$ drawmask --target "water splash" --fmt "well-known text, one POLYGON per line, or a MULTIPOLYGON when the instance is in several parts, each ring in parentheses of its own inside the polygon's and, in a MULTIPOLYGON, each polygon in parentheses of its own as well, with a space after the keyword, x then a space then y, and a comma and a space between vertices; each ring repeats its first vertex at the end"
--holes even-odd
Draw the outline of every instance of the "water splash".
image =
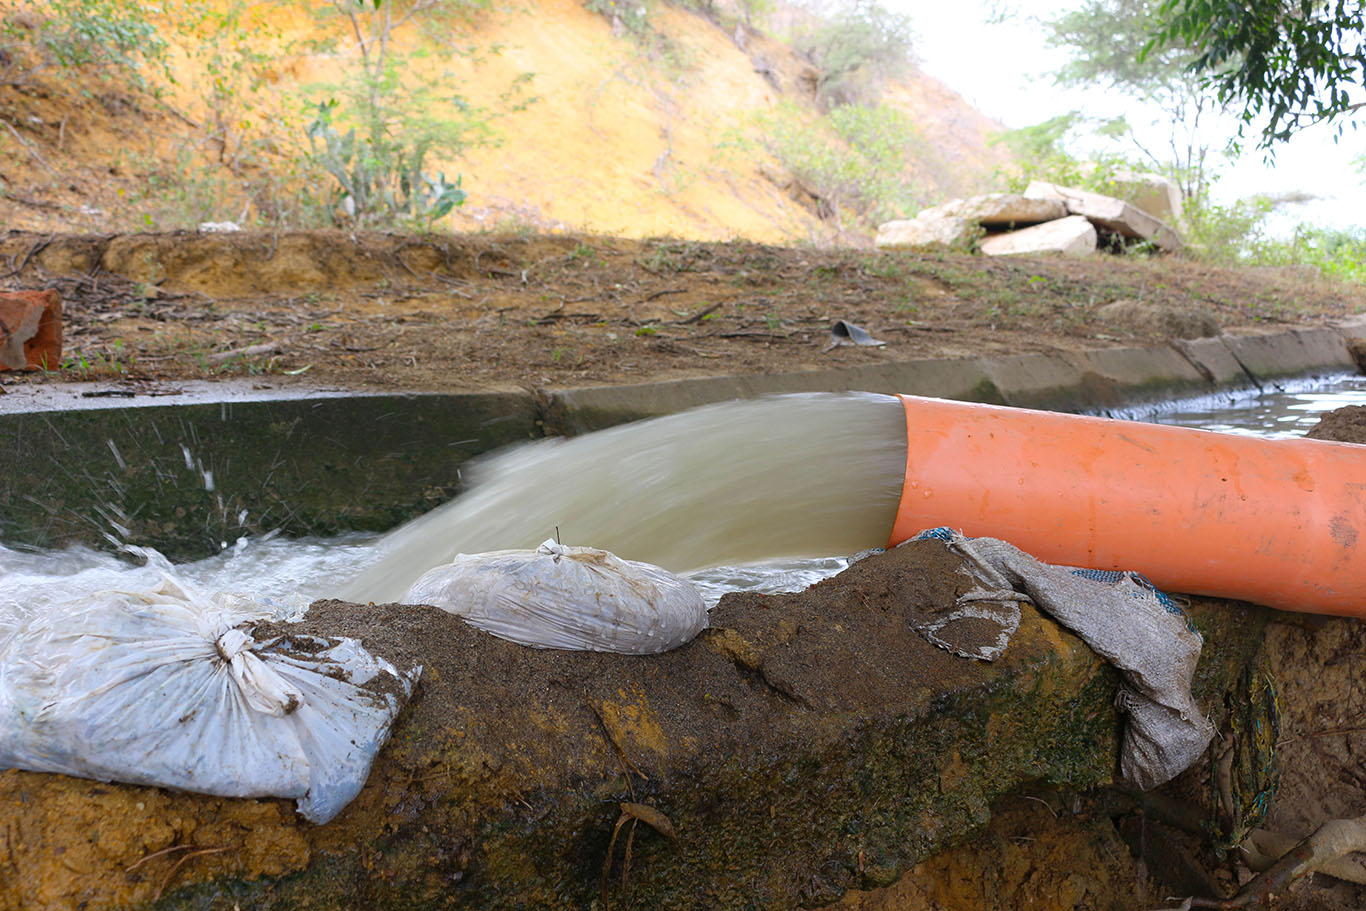
POLYGON ((827 557, 884 545, 894 518, 905 466, 904 410, 895 397, 862 393, 793 395, 712 405, 566 440, 541 441, 507 452, 477 466, 474 490, 387 535, 375 548, 374 561, 337 594, 361 602, 398 600, 419 575, 461 553, 533 547, 559 530, 563 543, 589 545, 682 573, 714 566, 793 557, 827 557))

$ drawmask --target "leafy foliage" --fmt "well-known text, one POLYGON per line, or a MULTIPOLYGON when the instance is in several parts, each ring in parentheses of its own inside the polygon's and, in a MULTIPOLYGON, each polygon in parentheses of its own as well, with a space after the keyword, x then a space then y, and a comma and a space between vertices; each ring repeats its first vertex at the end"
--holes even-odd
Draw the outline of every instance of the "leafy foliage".
POLYGON ((1067 148, 1072 134, 1086 126, 1086 120, 1076 111, 1030 126, 997 134, 991 141, 1005 145, 1011 151, 1014 162, 1009 169, 1003 169, 998 176, 1010 192, 1022 192, 1031 181, 1038 179, 1076 188, 1107 192, 1117 172, 1131 168, 1133 163, 1118 155, 1097 156, 1085 161, 1078 158, 1067 148))
POLYGON ((118 69, 141 87, 145 87, 141 70, 145 64, 163 64, 167 45, 147 16, 161 11, 157 5, 123 3, 118 0, 47 0, 43 2, 21 2, 0 23, 0 84, 22 84, 41 70, 53 68, 118 69))
POLYGON ((1362 107, 1350 91, 1366 82, 1366 51, 1363 47, 1363 30, 1366 26, 1366 4, 1341 0, 1329 4, 1317 0, 1165 0, 1158 11, 1162 23, 1147 51, 1149 56, 1181 44, 1198 51, 1191 66, 1208 77, 1222 102, 1240 107, 1244 127, 1265 116, 1258 144, 1267 147, 1316 122, 1336 119, 1362 107))
POLYGON ((881 81, 912 63, 913 28, 909 17, 882 6, 877 0, 853 0, 849 4, 817 18, 816 23, 794 37, 794 47, 821 71, 817 86, 818 100, 829 107, 874 101, 879 94, 881 81))
POLYGON ((1126 121, 1111 121, 1111 132, 1125 139, 1146 161, 1145 169, 1156 170, 1175 181, 1188 199, 1203 195, 1211 175, 1207 164, 1211 146, 1200 129, 1220 107, 1211 92, 1190 68, 1197 54, 1180 41, 1149 50, 1153 34, 1163 23, 1152 0, 1088 0, 1079 7, 1045 24, 1049 45, 1069 50, 1073 59, 1055 74, 1058 83, 1067 86, 1105 86, 1159 110, 1168 139, 1163 148, 1141 139, 1126 121))
POLYGON ((426 156, 436 141, 432 135, 409 137, 408 141, 396 140, 388 129, 359 138, 354 126, 341 135, 334 127, 333 114, 338 104, 334 99, 318 104, 315 118, 306 131, 314 144, 316 159, 337 182, 336 208, 359 226, 389 225, 401 221, 421 223, 425 226, 447 214, 467 199, 458 175, 452 184, 443 173, 433 177, 424 170, 426 156))
MULTIPOLYGON (((372 10, 348 0, 333 0, 332 8, 350 28, 359 58, 339 85, 331 87, 341 95, 309 104, 314 118, 307 128, 313 159, 335 179, 330 207, 338 221, 365 227, 404 225, 427 227, 466 200, 460 176, 449 181, 444 173, 432 174, 427 171, 428 156, 454 158, 471 145, 493 142, 492 112, 470 106, 462 96, 449 90, 450 79, 444 72, 424 77, 413 63, 427 53, 448 57, 459 52, 447 39, 433 42, 437 50, 398 51, 396 33, 407 24, 467 15, 473 4, 440 0, 415 0, 403 6, 376 2, 372 10)), ((503 97, 514 111, 536 99, 519 97, 531 74, 523 74, 503 97)))
POLYGON ((820 200, 821 214, 841 224, 847 219, 873 226, 890 218, 907 217, 929 201, 910 170, 912 152, 924 145, 907 114, 889 106, 841 105, 824 116, 812 118, 792 103, 786 103, 758 119, 767 149, 789 169, 801 185, 820 200))

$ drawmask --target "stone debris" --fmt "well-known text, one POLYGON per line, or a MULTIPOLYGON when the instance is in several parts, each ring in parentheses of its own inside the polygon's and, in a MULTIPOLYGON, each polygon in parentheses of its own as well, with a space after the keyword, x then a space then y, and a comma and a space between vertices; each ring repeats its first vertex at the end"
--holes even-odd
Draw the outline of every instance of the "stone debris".
POLYGON ((1085 254, 1096 250, 1105 234, 1150 243, 1162 251, 1178 251, 1184 247, 1179 234, 1170 224, 1179 224, 1182 214, 1180 192, 1158 175, 1127 174, 1116 181, 1116 189, 1127 198, 1120 198, 1033 180, 1023 194, 996 193, 955 200, 920 211, 914 218, 890 221, 879 226, 875 244, 880 248, 899 248, 923 251, 978 249, 986 255, 1037 253, 1085 254))
POLYGON ((1184 208, 1181 190, 1169 180, 1157 174, 1122 171, 1112 177, 1113 195, 1131 204, 1140 210, 1156 218, 1165 224, 1179 230, 1184 230, 1184 208))
POLYGON ((918 250, 967 250, 979 228, 971 219, 960 216, 944 214, 935 209, 924 210, 913 219, 890 221, 879 226, 875 243, 878 248, 904 248, 918 250))
POLYGON ((1026 188, 1025 195, 1032 198, 1061 200, 1071 214, 1084 216, 1100 227, 1125 237, 1148 241, 1163 250, 1179 250, 1184 246, 1175 231, 1154 217, 1121 199, 1078 189, 1062 187, 1043 181, 1034 181, 1026 188))
POLYGON ((996 193, 948 202, 935 208, 946 215, 957 216, 970 219, 985 227, 1021 227, 1063 218, 1068 214, 1065 204, 1055 199, 1033 199, 1020 194, 996 193))
POLYGON ((1030 253, 1060 253, 1066 255, 1085 255, 1096 251, 1098 235, 1094 225, 1085 217, 1073 215, 1014 231, 986 236, 980 243, 981 252, 991 256, 1030 253))

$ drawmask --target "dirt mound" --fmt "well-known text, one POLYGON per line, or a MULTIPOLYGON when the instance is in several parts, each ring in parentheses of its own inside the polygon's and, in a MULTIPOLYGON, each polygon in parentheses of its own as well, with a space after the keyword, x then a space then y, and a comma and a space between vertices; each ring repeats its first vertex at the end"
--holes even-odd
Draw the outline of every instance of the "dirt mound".
MULTIPOLYGON (((1085 789, 1114 775, 1117 734, 1113 679, 1089 650, 1028 607, 1009 650, 992 666, 954 657, 915 634, 908 621, 918 612, 938 611, 973 583, 941 543, 929 540, 871 557, 800 595, 730 594, 713 610, 712 627, 687 646, 650 658, 524 648, 483 634, 432 608, 317 602, 298 629, 350 633, 378 649, 422 662, 424 675, 357 800, 326 827, 303 824, 286 801, 221 799, 12 771, 0 775, 0 905, 7 908, 140 906, 165 892, 167 907, 200 907, 226 899, 246 907, 425 906, 583 908, 601 895, 604 865, 612 866, 610 836, 623 800, 666 815, 677 839, 637 830, 628 880, 635 905, 659 908, 821 906, 854 889, 889 884, 930 853, 988 819, 990 802, 1029 782, 1085 789)), ((1114 891, 1087 869, 1006 893, 1003 887, 1041 846, 1023 841, 1040 817, 1007 809, 980 849, 994 869, 956 890, 966 897, 1015 894, 1045 902, 1091 901, 1114 891)), ((1240 666, 1255 645, 1259 623, 1230 624, 1218 607, 1200 603, 1192 609, 1222 641, 1219 661, 1240 666)), ((1052 844, 1047 863, 1062 863, 1085 839, 1088 823, 1052 844)), ((922 866, 934 875, 967 876, 970 860, 922 866)), ((1086 864, 1115 849, 1111 836, 1080 855, 1086 864)), ((1220 693, 1230 684, 1225 668, 1201 679, 1220 693)))
POLYGON ((1360 444, 1366 444, 1366 406, 1350 405, 1335 410, 1322 416, 1317 424, 1305 434, 1307 438, 1360 444))

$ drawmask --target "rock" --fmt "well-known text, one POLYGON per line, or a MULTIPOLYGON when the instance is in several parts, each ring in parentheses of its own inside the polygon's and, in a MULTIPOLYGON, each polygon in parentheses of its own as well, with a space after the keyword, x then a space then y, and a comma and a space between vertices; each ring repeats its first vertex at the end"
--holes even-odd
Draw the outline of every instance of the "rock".
POLYGON ((980 241, 981 252, 991 256, 1038 253, 1060 253, 1068 255, 1084 255, 1095 251, 1097 243, 1097 232, 1089 220, 1081 216, 1074 215, 1037 225, 1017 231, 989 236, 980 241))
POLYGON ((1348 350, 1360 373, 1366 374, 1366 338, 1352 338, 1348 343, 1348 350))
POLYGON ((1031 199, 1019 194, 996 193, 955 200, 920 211, 913 219, 887 222, 879 227, 876 243, 880 247, 902 247, 925 250, 942 249, 967 250, 981 233, 981 228, 1000 228, 1021 225, 1032 225, 1066 217, 1066 205, 1055 199, 1031 199))
POLYGON ((1160 249, 1174 251, 1182 249, 1183 243, 1175 231, 1157 219, 1123 200, 1083 190, 1062 187, 1043 181, 1032 181, 1026 189, 1025 197, 1061 200, 1073 215, 1085 216, 1097 226, 1123 236, 1151 242, 1160 249))
POLYGON ((952 201, 923 212, 934 212, 946 216, 955 216, 970 219, 985 227, 1003 227, 1031 225, 1062 218, 1068 214, 1065 204, 1056 199, 1031 199, 1020 194, 996 193, 952 201))
POLYGON ((1180 189, 1168 179, 1156 174, 1123 171, 1115 174, 1111 182, 1114 187, 1114 195, 1168 225, 1177 226, 1184 224, 1184 207, 1180 189))
POLYGON ((968 250, 980 229, 973 220, 959 216, 938 214, 931 210, 924 210, 915 219, 890 221, 879 226, 875 245, 880 248, 901 248, 917 250, 968 250))
POLYGON ((10 370, 41 369, 56 370, 60 365, 62 342, 62 317, 61 300, 58 291, 50 289, 41 291, 0 292, 0 372, 10 370))
POLYGON ((1214 337, 1220 334, 1220 326, 1212 312, 1202 309, 1176 306, 1167 304, 1121 299, 1099 308, 1096 313, 1097 318, 1113 327, 1138 335, 1185 339, 1214 337))

